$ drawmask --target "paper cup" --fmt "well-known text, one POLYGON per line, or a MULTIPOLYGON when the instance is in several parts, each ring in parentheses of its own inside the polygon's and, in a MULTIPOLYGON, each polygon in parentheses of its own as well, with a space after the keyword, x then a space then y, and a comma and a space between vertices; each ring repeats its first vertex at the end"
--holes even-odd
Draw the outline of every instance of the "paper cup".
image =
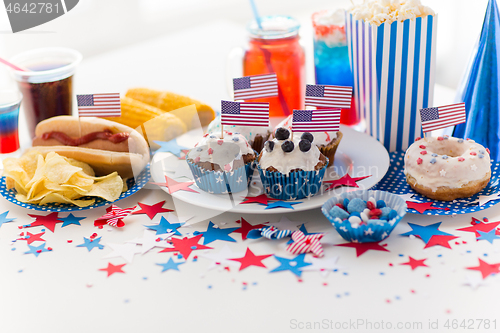
POLYGON ((435 69, 437 16, 429 15, 423 18, 409 19, 402 22, 384 23, 379 26, 354 19, 351 14, 346 14, 346 29, 350 63, 354 78, 354 93, 359 117, 365 122, 367 134, 376 137, 390 152, 406 149, 418 137, 422 136, 419 110, 433 105, 434 77, 435 69))

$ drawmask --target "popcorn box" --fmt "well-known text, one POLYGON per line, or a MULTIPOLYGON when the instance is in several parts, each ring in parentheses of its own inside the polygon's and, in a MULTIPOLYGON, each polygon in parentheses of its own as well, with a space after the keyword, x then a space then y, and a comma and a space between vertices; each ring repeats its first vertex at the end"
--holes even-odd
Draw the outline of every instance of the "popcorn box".
POLYGON ((355 19, 351 14, 346 14, 346 28, 348 48, 351 67, 354 78, 354 93, 358 116, 366 125, 366 132, 378 139, 390 152, 406 149, 418 137, 422 136, 419 109, 432 106, 434 86, 436 50, 436 36, 437 16, 430 15, 413 19, 407 19, 402 22, 383 23, 379 26, 355 19))

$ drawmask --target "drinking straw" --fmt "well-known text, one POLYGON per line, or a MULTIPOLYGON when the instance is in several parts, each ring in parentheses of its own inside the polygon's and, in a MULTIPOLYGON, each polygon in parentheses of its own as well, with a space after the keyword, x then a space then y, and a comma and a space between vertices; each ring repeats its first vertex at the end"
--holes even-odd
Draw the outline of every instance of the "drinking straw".
POLYGON ((10 67, 15 70, 20 71, 27 71, 29 70, 20 67, 0 57, 0 63, 2 63, 10 67))
POLYGON ((254 0, 249 0, 251 5, 254 16, 256 20, 258 26, 261 31, 262 29, 261 18, 259 14, 254 0))

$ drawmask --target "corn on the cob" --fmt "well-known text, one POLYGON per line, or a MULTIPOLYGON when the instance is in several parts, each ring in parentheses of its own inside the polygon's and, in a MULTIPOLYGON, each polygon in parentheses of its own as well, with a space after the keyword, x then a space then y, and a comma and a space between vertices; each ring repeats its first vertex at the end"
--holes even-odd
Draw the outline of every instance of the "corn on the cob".
POLYGON ((180 118, 185 124, 188 130, 197 127, 198 119, 202 126, 207 126, 215 117, 215 112, 211 107, 198 101, 188 97, 169 92, 153 90, 146 88, 132 88, 127 91, 126 96, 150 105, 158 108, 164 111, 169 112, 193 104, 196 106, 198 117, 193 117, 193 115, 188 113, 176 113, 176 116, 180 118))

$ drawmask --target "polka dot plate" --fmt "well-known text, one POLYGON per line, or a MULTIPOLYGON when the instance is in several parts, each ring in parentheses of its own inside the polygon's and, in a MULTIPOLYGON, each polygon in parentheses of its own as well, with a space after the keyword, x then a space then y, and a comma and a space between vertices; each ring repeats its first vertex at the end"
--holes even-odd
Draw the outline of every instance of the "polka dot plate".
MULTIPOLYGON (((59 203, 52 203, 44 205, 39 205, 24 203, 16 200, 15 196, 16 192, 14 189, 8 190, 6 188, 5 177, 1 177, 0 182, 0 194, 9 201, 19 206, 29 209, 54 212, 65 212, 85 210, 111 204, 110 202, 98 197, 91 197, 96 199, 95 200, 94 204, 86 207, 79 207, 71 204, 59 203)), ((134 194, 146 185, 150 178, 150 165, 148 164, 138 177, 134 180, 133 178, 127 180, 128 190, 122 193, 120 197, 115 202, 128 197, 134 194)))
MULTIPOLYGON (((488 208, 496 204, 500 203, 500 200, 489 201, 481 206, 476 202, 480 195, 486 196, 497 193, 500 189, 500 182, 498 176, 500 165, 499 163, 492 163, 491 170, 491 177, 490 181, 482 191, 468 198, 454 200, 449 202, 430 199, 412 190, 407 183, 404 173, 404 151, 390 153, 390 166, 386 176, 372 189, 387 191, 396 194, 415 194, 412 198, 421 202, 434 202, 433 207, 439 207, 444 209, 426 211, 422 214, 429 215, 446 215, 471 213, 488 208), (450 210, 445 210, 447 208, 450 210)), ((420 214, 415 209, 407 209, 411 213, 420 214)))

